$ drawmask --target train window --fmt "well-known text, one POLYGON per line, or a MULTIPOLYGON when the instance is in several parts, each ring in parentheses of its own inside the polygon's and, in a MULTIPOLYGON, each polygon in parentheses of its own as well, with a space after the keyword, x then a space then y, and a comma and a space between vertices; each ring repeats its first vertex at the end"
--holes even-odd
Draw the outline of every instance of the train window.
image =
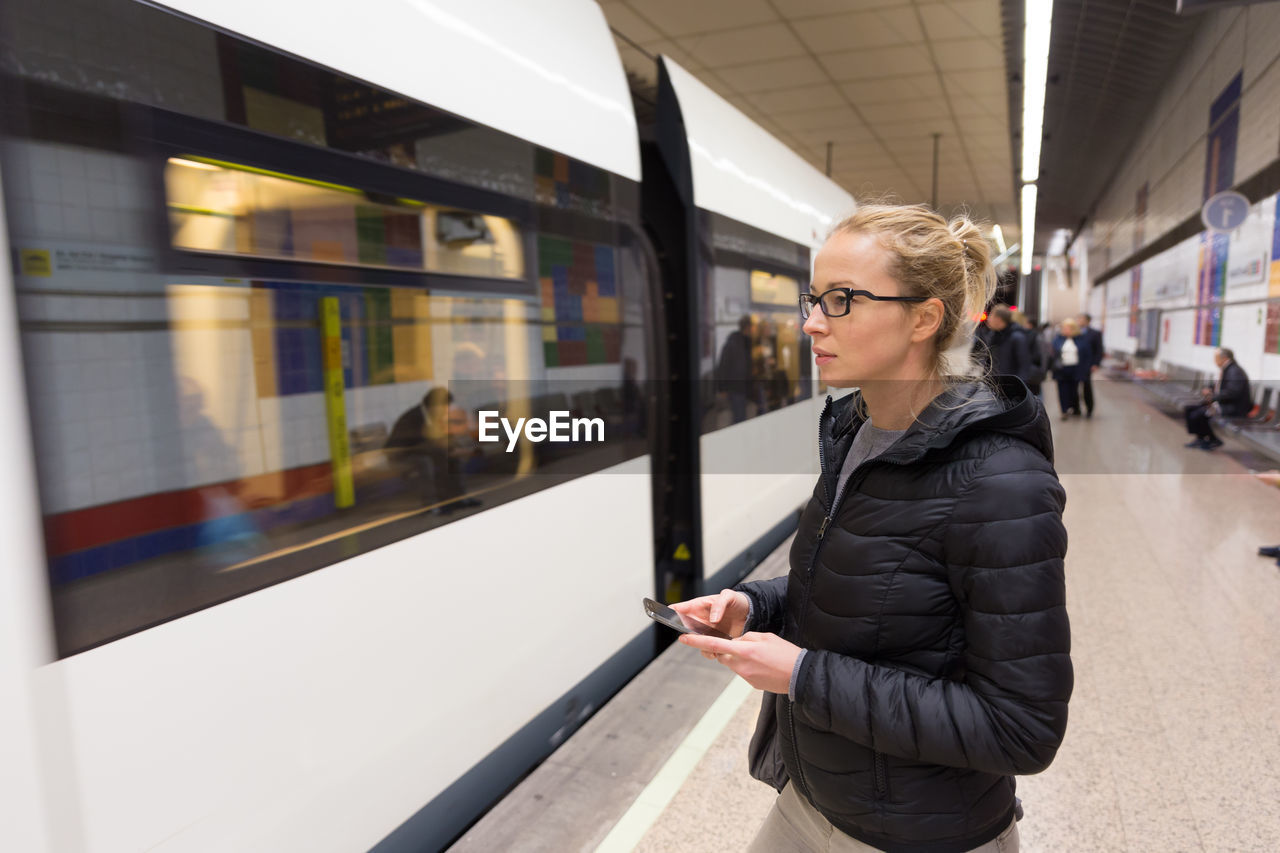
POLYGON ((510 219, 400 198, 377 202, 359 189, 192 155, 167 158, 165 182, 173 246, 185 250, 490 277, 520 279, 524 276, 522 233, 510 219))
POLYGON ((711 232, 711 245, 704 261, 709 309, 704 312, 703 343, 703 376, 707 377, 708 399, 702 426, 703 434, 785 407, 812 396, 808 337, 803 334, 796 302, 802 287, 808 288, 808 252, 795 244, 716 214, 702 214, 703 228, 711 232))
POLYGON ((648 415, 642 393, 652 347, 644 315, 653 287, 628 228, 638 219, 636 187, 602 170, 130 0, 104 0, 88 8, 61 0, 16 0, 1 8, 0 153, 59 653, 64 656, 334 563, 648 452, 648 415), (491 410, 505 417, 599 421, 603 429, 564 441, 481 440, 481 416, 491 410), (76 18, 85 36, 51 47, 40 26, 76 18))

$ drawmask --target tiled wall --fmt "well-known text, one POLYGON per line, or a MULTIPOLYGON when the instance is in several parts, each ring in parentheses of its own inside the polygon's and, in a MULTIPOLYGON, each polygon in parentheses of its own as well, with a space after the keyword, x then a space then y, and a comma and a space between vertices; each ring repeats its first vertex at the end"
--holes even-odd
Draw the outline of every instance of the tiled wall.
MULTIPOLYGON (((249 328, 251 289, 249 283, 185 276, 178 283, 158 272, 155 211, 144 166, 135 158, 73 146, 9 140, 5 149, 5 183, 13 248, 50 252, 52 275, 19 274, 17 281, 45 514, 55 513, 323 462, 330 457, 323 394, 313 393, 260 399, 255 386, 253 345, 249 328), (87 253, 89 262, 59 261, 59 251, 87 253), (194 390, 202 398, 195 408, 189 397, 194 390)), ((420 400, 428 385, 422 381, 346 390, 348 423, 352 428, 381 422, 389 429, 397 416, 420 400)), ((448 368, 446 352, 435 363, 448 368)))
MULTIPOLYGON (((32 376, 32 405, 46 515, 126 499, 322 463, 329 459, 328 422, 322 393, 258 400, 254 391, 249 335, 245 330, 151 332, 123 330, 99 332, 29 331, 24 334, 25 359, 32 376), (183 351, 209 352, 216 348, 217 358, 194 363, 183 351), (194 406, 182 397, 196 387, 201 401, 194 406)), ((418 403, 427 386, 422 382, 348 389, 345 394, 348 423, 353 428, 381 422, 389 430, 401 413, 418 403)), ((82 297, 75 304, 90 311, 143 301, 82 297)), ((168 312, 175 303, 191 298, 189 293, 164 300, 146 300, 143 307, 154 313, 168 312)), ((41 303, 54 297, 24 297, 24 314, 51 316, 52 310, 40 311, 41 303)))
POLYGON ((1280 43, 1280 4, 1264 3, 1208 13, 1204 25, 1170 76, 1109 191, 1104 196, 1086 236, 1090 249, 1090 266, 1095 276, 1122 262, 1138 248, 1155 240, 1201 208, 1210 104, 1236 74, 1242 73, 1239 138, 1234 180, 1238 184, 1280 157, 1280 43), (1135 246, 1137 195, 1144 182, 1149 184, 1149 197, 1141 245, 1135 246))
POLYGON ((150 242, 151 217, 147 196, 147 175, 140 161, 107 152, 51 143, 35 144, 15 140, 7 143, 4 166, 9 225, 15 248, 20 248, 23 239, 49 239, 94 242, 113 245, 144 246, 150 242))

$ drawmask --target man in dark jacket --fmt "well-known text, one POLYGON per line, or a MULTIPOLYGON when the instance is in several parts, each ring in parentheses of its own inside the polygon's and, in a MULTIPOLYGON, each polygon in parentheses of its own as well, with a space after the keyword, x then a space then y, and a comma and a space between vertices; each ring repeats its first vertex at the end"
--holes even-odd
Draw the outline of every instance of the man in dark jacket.
MULTIPOLYGON (((1066 496, 1052 468, 1052 439, 1045 411, 1020 380, 1006 377, 995 392, 976 384, 945 391, 885 452, 857 465, 841 487, 838 468, 866 424, 859 412, 859 392, 827 405, 820 420, 821 477, 799 521, 787 577, 736 586, 750 600, 746 632, 773 633, 800 647, 789 690, 775 694, 778 740, 790 784, 837 829, 876 849, 958 853, 986 845, 1013 822, 1016 808, 1014 776, 1046 769, 1064 737, 1072 679, 1063 567, 1068 537, 1061 518, 1066 496)), ((700 639, 696 644, 726 655, 736 642, 700 639)))
POLYGON ((1205 450, 1213 450, 1223 445, 1212 429, 1211 418, 1217 414, 1227 418, 1246 417, 1253 406, 1248 375, 1235 361, 1232 350, 1220 347, 1214 354, 1215 363, 1221 371, 1219 380, 1215 388, 1202 390, 1203 403, 1185 406, 1184 411, 1187 431, 1197 437, 1185 446, 1205 450))
POLYGON ((1094 398, 1092 384, 1092 375, 1100 368, 1104 353, 1103 337, 1101 332, 1091 326, 1091 315, 1082 312, 1077 319, 1080 329, 1078 345, 1082 343, 1087 346, 1091 354, 1088 365, 1082 362, 1079 366, 1080 395, 1084 405, 1086 418, 1091 418, 1094 407, 1094 398))
POLYGON ((434 387, 414 406, 398 417, 384 445, 384 451, 392 467, 406 482, 415 486, 423 503, 435 504, 434 514, 448 514, 458 509, 479 505, 479 500, 463 497, 465 490, 460 474, 457 440, 466 437, 469 429, 464 412, 455 405, 453 395, 445 387, 434 387))
POLYGON ((989 311, 985 325, 980 327, 975 335, 974 350, 977 357, 990 366, 991 373, 996 376, 1016 376, 1026 382, 1030 376, 1031 360, 1029 340, 1023 329, 1014 323, 1011 308, 998 303, 989 311))
POLYGON ((738 330, 729 335, 721 350, 715 374, 717 392, 727 395, 734 424, 747 419, 747 402, 753 391, 753 374, 752 341, 754 321, 751 315, 745 315, 740 319, 738 330))

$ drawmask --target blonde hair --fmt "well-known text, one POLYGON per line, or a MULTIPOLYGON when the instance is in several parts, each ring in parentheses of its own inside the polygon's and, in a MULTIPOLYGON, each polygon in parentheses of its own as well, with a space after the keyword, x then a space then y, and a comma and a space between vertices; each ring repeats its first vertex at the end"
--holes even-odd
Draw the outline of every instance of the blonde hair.
POLYGON ((934 339, 932 370, 940 379, 975 372, 972 359, 966 355, 967 364, 948 364, 947 351, 970 338, 987 303, 993 298, 996 288, 996 275, 991 260, 991 250, 978 225, 962 214, 948 220, 924 205, 900 205, 879 203, 859 206, 856 211, 833 228, 827 239, 842 234, 865 234, 873 236, 890 255, 888 273, 903 286, 903 295, 940 299, 944 309, 941 323, 934 339))

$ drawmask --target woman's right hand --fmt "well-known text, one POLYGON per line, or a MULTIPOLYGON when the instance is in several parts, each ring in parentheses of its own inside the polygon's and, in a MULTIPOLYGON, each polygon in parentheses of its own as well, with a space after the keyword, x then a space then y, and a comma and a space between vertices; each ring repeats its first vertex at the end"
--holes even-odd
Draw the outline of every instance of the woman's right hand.
POLYGON ((744 633, 746 622, 750 609, 748 596, 744 593, 724 588, 719 594, 700 597, 669 605, 679 614, 686 615, 717 629, 732 637, 739 637, 744 633))

